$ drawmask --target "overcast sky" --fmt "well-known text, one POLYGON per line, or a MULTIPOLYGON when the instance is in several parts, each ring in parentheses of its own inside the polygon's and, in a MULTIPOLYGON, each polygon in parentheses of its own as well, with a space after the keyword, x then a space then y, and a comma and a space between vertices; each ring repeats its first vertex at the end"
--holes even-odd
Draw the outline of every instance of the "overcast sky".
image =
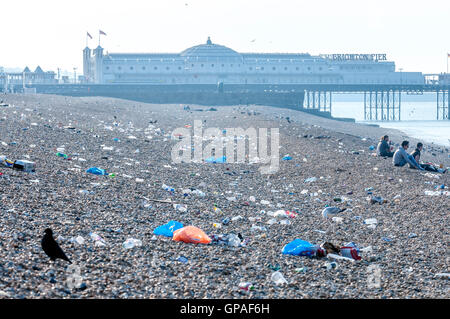
POLYGON ((28 66, 33 70, 38 65, 47 70, 82 68, 82 50, 86 45, 86 31, 94 37, 88 42, 91 48, 98 46, 99 28, 108 35, 102 36, 101 44, 108 52, 166 52, 177 53, 189 47, 206 42, 208 35, 214 43, 227 46, 239 52, 306 52, 314 55, 330 53, 386 53, 388 59, 396 62, 397 69, 430 73, 446 72, 447 55, 450 51, 450 0, 371 0, 324 0, 320 1, 284 0, 273 1, 267 0, 165 0, 76 0, 14 0, 0 2, 1 33, 0 66, 21 68, 28 66))

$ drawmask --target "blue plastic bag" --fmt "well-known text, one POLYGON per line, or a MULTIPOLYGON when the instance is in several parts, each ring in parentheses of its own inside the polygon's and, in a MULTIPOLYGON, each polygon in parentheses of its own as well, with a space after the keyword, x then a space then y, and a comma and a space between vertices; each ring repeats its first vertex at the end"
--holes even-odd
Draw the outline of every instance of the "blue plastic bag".
POLYGON ((282 253, 285 254, 301 256, 311 256, 315 254, 317 249, 316 246, 306 241, 299 239, 295 239, 295 240, 291 242, 284 246, 282 253))
POLYGON ((216 158, 212 157, 205 159, 205 162, 210 163, 226 163, 226 156, 224 156, 216 158))
POLYGON ((106 170, 95 167, 92 167, 85 171, 88 173, 94 174, 97 175, 107 175, 106 170))
POLYGON ((161 235, 169 237, 173 237, 173 232, 176 230, 184 227, 182 223, 172 220, 167 223, 163 225, 156 228, 153 233, 156 235, 161 235))

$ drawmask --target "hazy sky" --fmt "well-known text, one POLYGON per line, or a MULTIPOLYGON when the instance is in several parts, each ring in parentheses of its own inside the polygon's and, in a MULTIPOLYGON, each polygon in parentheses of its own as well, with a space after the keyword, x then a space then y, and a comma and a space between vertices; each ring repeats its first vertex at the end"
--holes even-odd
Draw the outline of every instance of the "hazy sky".
POLYGON ((189 47, 205 42, 209 35, 214 43, 227 46, 239 52, 306 52, 311 54, 340 53, 386 53, 388 60, 396 61, 396 67, 408 71, 420 71, 426 73, 446 72, 447 52, 450 53, 450 0, 375 0, 371 1, 359 0, 296 0, 260 1, 238 0, 148 0, 76 0, 20 0, 4 1, 0 3, 1 32, 0 66, 24 68, 27 64, 33 70, 38 64, 46 71, 60 67, 67 70, 82 69, 82 50, 85 46, 87 30, 95 39, 88 41, 91 48, 98 45, 98 29, 104 31, 108 36, 102 36, 101 44, 108 52, 180 52, 189 47))

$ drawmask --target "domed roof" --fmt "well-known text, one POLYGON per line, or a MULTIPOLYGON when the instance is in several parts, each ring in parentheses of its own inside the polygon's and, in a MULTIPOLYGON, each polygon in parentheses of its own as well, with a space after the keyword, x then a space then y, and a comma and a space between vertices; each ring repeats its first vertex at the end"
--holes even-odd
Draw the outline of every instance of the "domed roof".
POLYGON ((211 41, 209 36, 206 44, 197 45, 189 48, 180 53, 180 56, 189 57, 224 57, 241 58, 242 56, 237 52, 227 47, 221 45, 215 44, 214 45, 211 41))

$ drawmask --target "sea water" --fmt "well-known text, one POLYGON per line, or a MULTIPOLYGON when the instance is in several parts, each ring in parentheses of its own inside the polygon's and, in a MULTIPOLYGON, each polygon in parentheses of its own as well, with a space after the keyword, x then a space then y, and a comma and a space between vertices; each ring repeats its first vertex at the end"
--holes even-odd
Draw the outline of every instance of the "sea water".
POLYGON ((446 146, 450 146, 450 120, 436 120, 437 116, 436 98, 434 94, 427 97, 419 96, 414 101, 414 97, 402 96, 401 113, 401 121, 364 121, 364 104, 362 94, 359 100, 355 94, 350 97, 351 101, 342 101, 343 97, 336 98, 333 94, 332 113, 332 117, 340 117, 353 118, 358 122, 376 124, 381 127, 397 129, 409 136, 423 140, 424 142, 433 143, 446 146))

